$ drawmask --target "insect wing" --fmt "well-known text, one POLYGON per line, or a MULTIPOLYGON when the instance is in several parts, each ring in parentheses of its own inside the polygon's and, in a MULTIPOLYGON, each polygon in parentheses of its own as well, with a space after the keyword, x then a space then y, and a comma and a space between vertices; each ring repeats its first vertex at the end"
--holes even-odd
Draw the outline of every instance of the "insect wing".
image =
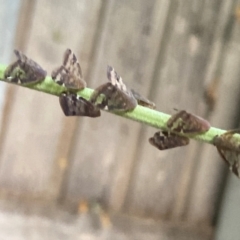
POLYGON ((108 79, 112 85, 116 86, 116 87, 127 95, 129 95, 130 98, 134 98, 132 91, 129 91, 123 81, 121 77, 122 76, 119 76, 113 67, 109 66, 107 66, 107 75, 108 79))
POLYGON ((86 83, 84 79, 83 80, 82 71, 80 65, 74 53, 69 49, 68 48, 65 52, 63 60, 63 65, 55 69, 52 73, 52 79, 58 84, 64 86, 69 89, 78 90, 80 90, 86 87, 86 83))
POLYGON ((73 93, 62 93, 59 98, 59 100, 61 107, 63 111, 66 116, 82 116, 95 117, 99 117, 101 114, 99 109, 91 103, 85 99, 73 93))
POLYGON ((230 170, 238 177, 240 177, 239 175, 240 171, 240 153, 235 151, 229 150, 219 147, 217 147, 217 149, 220 155, 227 164, 228 165, 230 170))
POLYGON ((128 90, 125 84, 124 84, 122 79, 121 76, 119 76, 113 67, 109 66, 107 66, 107 76, 108 80, 112 83, 112 85, 116 86, 116 87, 124 92, 131 94, 128 90))
POLYGON ((202 118, 193 114, 189 113, 184 110, 178 112, 171 117, 170 118, 167 123, 167 127, 172 130, 172 131, 185 133, 190 134, 199 134, 208 131, 211 126, 209 122, 202 118))
POLYGON ((131 89, 131 91, 134 97, 137 101, 139 105, 153 109, 156 109, 156 107, 155 103, 152 102, 146 98, 141 95, 137 92, 135 90, 131 89))
POLYGON ((232 136, 235 134, 240 133, 240 129, 233 129, 235 130, 230 130, 224 133, 219 136, 218 135, 214 137, 213 142, 213 144, 217 147, 238 152, 240 152, 240 141, 236 140, 237 139, 232 136))
POLYGON ((47 72, 43 70, 41 66, 18 50, 14 50, 15 55, 16 55, 18 60, 7 67, 7 68, 4 74, 5 79, 6 79, 11 82, 24 85, 37 83, 45 79, 47 72))
POLYGON ((153 137, 149 138, 149 143, 154 146, 160 150, 164 150, 188 145, 190 140, 186 137, 176 135, 176 134, 165 131, 158 131, 160 132, 156 132, 153 137))
POLYGON ((240 129, 233 129, 235 130, 230 130, 224 133, 219 136, 218 135, 213 139, 213 143, 216 147, 220 155, 227 164, 229 168, 236 176, 240 177, 240 145, 239 140, 232 136, 235 134, 240 133, 240 129))

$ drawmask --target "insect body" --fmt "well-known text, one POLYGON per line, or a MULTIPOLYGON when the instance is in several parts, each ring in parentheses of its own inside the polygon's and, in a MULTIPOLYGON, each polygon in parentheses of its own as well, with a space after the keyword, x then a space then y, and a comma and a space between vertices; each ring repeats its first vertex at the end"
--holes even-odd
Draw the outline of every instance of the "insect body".
POLYGON ((223 134, 215 136, 213 143, 216 147, 220 155, 227 164, 229 168, 236 176, 240 177, 240 143, 234 137, 233 139, 233 134, 240 133, 240 129, 235 129, 237 130, 230 130, 223 134))
POLYGON ((133 110, 137 105, 137 101, 134 97, 131 91, 128 90, 126 86, 123 82, 122 79, 117 73, 111 66, 107 66, 107 76, 109 80, 109 82, 100 86, 96 89, 94 91, 90 99, 90 101, 98 107, 102 109, 104 109, 112 111, 123 111, 121 112, 133 110))
POLYGON ((59 98, 59 102, 63 112, 67 116, 79 116, 98 117, 101 115, 100 110, 94 105, 90 102, 83 98, 77 95, 76 91, 80 90, 86 87, 86 83, 83 78, 81 68, 79 63, 74 53, 69 49, 64 52, 63 64, 52 72, 52 78, 56 83, 65 87, 69 90, 60 94, 59 98))
POLYGON ((158 131, 160 132, 156 132, 153 137, 149 138, 149 140, 150 144, 154 146, 160 150, 164 150, 173 148, 178 147, 185 146, 189 144, 189 138, 181 136, 176 135, 176 134, 165 131, 158 131))
POLYGON ((4 78, 11 82, 24 85, 37 83, 45 79, 47 72, 43 70, 41 66, 36 63, 36 62, 29 58, 21 52, 17 50, 13 50, 17 58, 17 61, 13 63, 8 66, 4 73, 4 78))
POLYGON ((178 112, 169 119, 167 123, 167 127, 172 131, 184 133, 189 134, 198 134, 203 133, 209 130, 210 126, 211 127, 209 122, 202 118, 193 114, 189 113, 184 110, 178 112))
POLYGON ((101 114, 99 109, 91 103, 90 102, 74 93, 62 93, 59 98, 60 105, 63 111, 66 116, 82 116, 95 117, 99 117, 101 114))

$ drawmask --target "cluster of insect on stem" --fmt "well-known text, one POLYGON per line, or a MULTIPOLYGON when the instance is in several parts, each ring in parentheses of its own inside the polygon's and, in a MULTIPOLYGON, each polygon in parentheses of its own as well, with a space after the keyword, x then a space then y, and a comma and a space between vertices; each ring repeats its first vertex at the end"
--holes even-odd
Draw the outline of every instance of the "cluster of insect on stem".
MULTIPOLYGON (((138 104, 145 107, 155 109, 155 104, 134 90, 127 88, 122 79, 111 66, 107 66, 107 74, 108 82, 101 85, 94 90, 89 100, 77 95, 78 91, 86 88, 87 84, 83 77, 81 67, 75 54, 68 48, 64 54, 63 61, 61 65, 52 71, 51 77, 56 84, 63 86, 68 90, 61 93, 59 97, 59 102, 63 113, 67 116, 85 116, 95 118, 101 116, 101 110, 105 110, 113 112, 128 112, 134 110, 138 104)), ((189 145, 189 137, 205 133, 211 128, 210 123, 206 120, 184 110, 182 110, 171 116, 167 123, 167 129, 155 133, 153 137, 149 138, 149 143, 160 150, 164 150, 189 145)), ((16 49, 14 52, 17 58, 16 61, 8 66, 4 73, 4 78, 8 81, 16 84, 25 85, 30 85, 38 83, 44 80, 48 73, 37 63, 16 49)), ((228 165, 231 171, 239 177, 240 173, 240 142, 233 137, 234 134, 240 134, 240 129, 227 131, 226 133, 214 136, 213 143, 217 149, 220 155, 228 165)))

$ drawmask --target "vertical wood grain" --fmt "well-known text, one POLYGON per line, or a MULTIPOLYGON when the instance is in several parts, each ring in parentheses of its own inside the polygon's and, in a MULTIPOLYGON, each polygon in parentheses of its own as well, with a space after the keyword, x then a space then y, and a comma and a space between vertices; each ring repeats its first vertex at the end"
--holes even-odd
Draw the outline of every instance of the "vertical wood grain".
MULTIPOLYGON (((78 129, 78 138, 75 144, 75 149, 72 154, 73 164, 66 189, 67 189, 67 199, 77 201, 82 198, 92 199, 97 198, 113 210, 118 210, 122 207, 125 197, 138 142, 140 126, 140 124, 131 122, 103 112, 101 119, 94 120, 83 119, 83 127, 78 129)), ((110 1, 107 7, 106 12, 104 27, 99 37, 99 48, 95 56, 91 81, 92 86, 95 87, 107 81, 106 76, 106 68, 107 64, 112 65, 122 77, 127 86, 132 87, 147 97, 151 84, 152 76, 157 56, 157 51, 162 37, 165 20, 168 10, 168 3, 165 1, 153 1, 149 2, 138 0, 133 2, 125 1, 110 1)))
MULTIPOLYGON (((28 195, 36 195, 42 198, 55 198, 58 193, 57 186, 59 189, 60 176, 55 182, 56 171, 62 172, 61 165, 58 160, 63 156, 56 157, 59 138, 62 134, 62 127, 65 122, 65 118, 59 106, 58 98, 26 89, 17 88, 14 100, 12 99, 11 119, 9 119, 9 127, 2 146, 1 159, 2 163, 0 173, 0 187, 14 193, 28 195)), ((29 34, 26 54, 35 60, 47 70, 49 74, 53 68, 59 65, 62 61, 63 54, 66 48, 72 48, 74 52, 81 53, 80 61, 84 72, 87 65, 91 50, 91 44, 95 31, 94 27, 99 7, 100 1, 83 1, 79 2, 73 1, 38 1, 35 7, 34 17, 32 21, 30 34, 29 34), (91 18, 87 15, 92 12, 91 18)), ((74 124, 75 119, 66 121, 69 125, 74 124)), ((32 13, 26 13, 28 16, 32 13)))
MULTIPOLYGON (((152 93, 158 106, 161 111, 173 114, 174 112, 173 108, 184 109, 204 117, 206 107, 203 98, 204 84, 203 86, 209 51, 211 49, 214 24, 218 15, 221 1, 212 1, 210 5, 205 1, 178 1, 178 3, 173 4, 168 21, 165 33, 165 40, 159 53, 159 58, 156 66, 155 81, 152 87, 152 93), (208 12, 208 18, 205 17, 208 12)), ((147 139, 156 131, 149 129, 144 129, 141 139, 145 139, 140 145, 135 170, 132 175, 133 176, 126 201, 125 206, 126 211, 133 214, 158 218, 175 219, 182 219, 187 203, 189 188, 195 176, 192 174, 195 170, 200 144, 192 141, 188 147, 167 151, 159 151, 148 144, 147 139)))
MULTIPOLYGON (((225 129, 231 129, 236 128, 239 124, 239 112, 238 107, 240 91, 239 80, 239 70, 240 58, 239 59, 240 44, 239 37, 240 35, 238 18, 234 18, 235 9, 237 4, 232 4, 222 10, 226 19, 229 19, 224 23, 225 28, 224 30, 228 32, 228 36, 225 35, 225 43, 222 55, 222 64, 218 65, 219 78, 220 84, 217 93, 218 96, 216 104, 216 109, 211 118, 211 122, 216 126, 225 129), (233 25, 228 25, 230 20, 233 25)), ((194 184, 191 191, 189 207, 187 213, 187 220, 199 222, 211 222, 216 213, 219 201, 216 197, 221 189, 220 188, 225 178, 222 168, 226 169, 226 166, 218 154, 215 148, 209 146, 205 146, 201 155, 199 167, 194 184)))

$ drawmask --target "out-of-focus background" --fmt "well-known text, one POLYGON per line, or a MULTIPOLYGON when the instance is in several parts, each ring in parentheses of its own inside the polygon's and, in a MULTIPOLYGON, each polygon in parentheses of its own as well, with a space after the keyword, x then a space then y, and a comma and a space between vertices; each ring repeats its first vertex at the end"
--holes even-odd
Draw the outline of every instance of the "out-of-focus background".
MULTIPOLYGON (((101 118, 65 118, 56 97, 1 82, 0 90, 0 239, 75 239, 90 240, 101 239, 128 240, 132 239, 141 240, 174 240, 239 239, 240 231, 240 181, 229 172, 213 146, 193 141, 189 146, 169 151, 159 151, 148 143, 148 139, 158 130, 103 112, 101 118)), ((239 127, 240 79, 240 0, 180 0, 176 1, 162 0, 16 0, 0 0, 0 64, 8 64, 14 60, 13 48, 21 50, 50 72, 61 63, 63 54, 66 48, 71 48, 77 55, 89 87, 94 88, 106 81, 106 65, 111 64, 123 78, 126 84, 146 96, 157 104, 157 109, 169 114, 174 114, 174 108, 187 110, 208 119, 213 126, 225 129, 239 127)))

